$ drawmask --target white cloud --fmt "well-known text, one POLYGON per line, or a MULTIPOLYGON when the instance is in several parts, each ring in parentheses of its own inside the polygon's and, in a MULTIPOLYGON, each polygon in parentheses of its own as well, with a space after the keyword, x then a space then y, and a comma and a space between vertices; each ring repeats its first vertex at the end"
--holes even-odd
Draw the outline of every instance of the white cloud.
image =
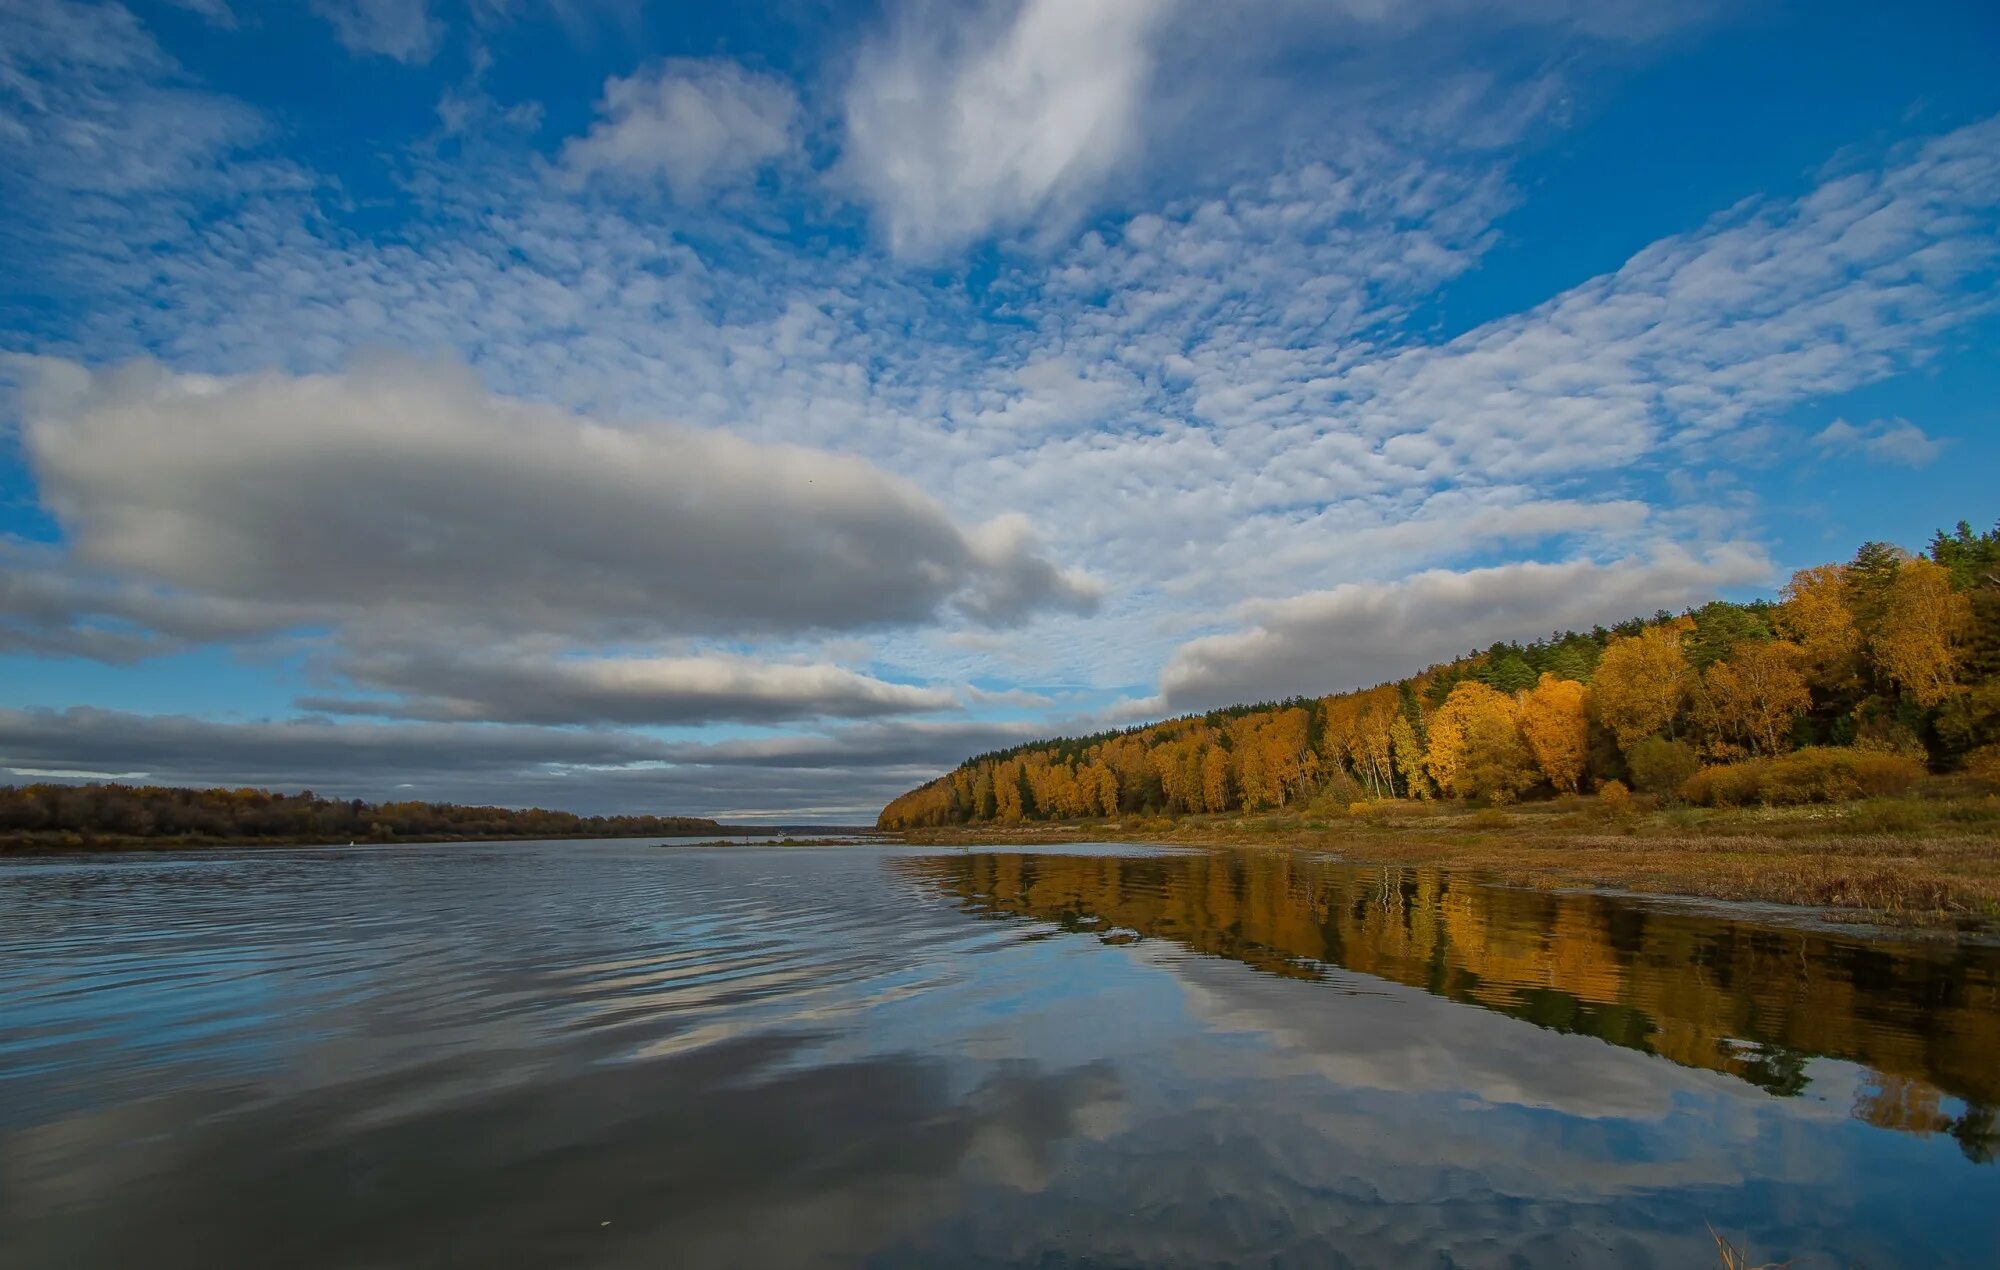
POLYGON ((1162 702, 1174 711, 1353 689, 1391 680, 1498 640, 1535 638, 1559 629, 1581 629, 1705 601, 1725 587, 1767 583, 1773 568, 1757 550, 1731 544, 1698 556, 1666 547, 1647 557, 1611 561, 1521 562, 1461 572, 1430 570, 1393 582, 1345 584, 1326 591, 1244 606, 1248 629, 1197 639, 1179 648, 1161 675, 1162 702))
POLYGON ((905 6, 890 32, 862 50, 846 95, 844 176, 882 219, 888 241, 897 253, 921 257, 1038 216, 1071 217, 1107 173, 1129 158, 1141 139, 1140 109, 1152 63, 1151 40, 1174 6, 1164 0, 1025 0, 1018 4, 987 3, 979 14, 927 5, 905 6))
POLYGON ((1943 449, 1943 442, 1926 435, 1923 430, 1907 420, 1897 419, 1875 420, 1863 425, 1852 424, 1843 419, 1836 419, 1812 438, 1815 444, 1830 452, 1856 454, 1878 462, 1914 467, 1926 466, 1935 460, 1943 449))
POLYGON ((884 31, 861 48, 846 88, 841 179, 876 215, 890 248, 905 257, 928 258, 989 235, 1023 230, 1043 244, 1055 242, 1102 199, 1167 171, 1206 187, 1298 161, 1301 153, 1379 135, 1428 136, 1445 149, 1490 147, 1513 139, 1561 98, 1545 58, 1549 41, 1571 37, 1637 43, 1705 18, 1709 4, 1668 6, 1534 0, 1497 4, 1426 0, 1386 5, 1366 0, 1247 0, 1223 6, 1176 0, 983 0, 971 6, 901 0, 884 31), (1532 40, 1493 38, 1511 28, 1534 31, 1532 40))
POLYGON ((417 64, 428 62, 438 50, 444 35, 443 24, 430 15, 426 0, 311 0, 311 9, 330 24, 337 40, 352 53, 384 56, 404 63, 417 64))
POLYGON ((790 154, 798 145, 799 100, 790 85, 774 76, 753 72, 731 62, 671 59, 627 77, 608 79, 598 109, 600 118, 584 137, 570 139, 562 149, 562 164, 579 179, 608 173, 635 180, 663 179, 676 197, 689 200, 714 187, 739 180, 790 154))
MULTIPOLYGON (((224 183, 217 166, 228 155, 265 137, 267 128, 259 113, 240 102, 191 87, 180 68, 129 11, 118 5, 82 5, 65 0, 5 1, 0 11, 0 139, 0 187, 24 209, 47 207, 56 196, 160 197, 224 183)), ((75 211, 75 203, 62 203, 54 214, 75 211)))
POLYGON ((546 406, 491 396, 462 368, 386 360, 341 375, 178 376, 148 363, 97 372, 72 363, 42 362, 24 397, 23 446, 47 507, 81 567, 226 601, 321 611, 329 622, 406 629, 465 628, 606 638, 850 628, 928 621, 947 605, 988 624, 1014 623, 1043 608, 1084 609, 1097 599, 1090 581, 1045 559, 1025 521, 1010 517, 964 532, 915 484, 854 458, 679 426, 613 427, 546 406))

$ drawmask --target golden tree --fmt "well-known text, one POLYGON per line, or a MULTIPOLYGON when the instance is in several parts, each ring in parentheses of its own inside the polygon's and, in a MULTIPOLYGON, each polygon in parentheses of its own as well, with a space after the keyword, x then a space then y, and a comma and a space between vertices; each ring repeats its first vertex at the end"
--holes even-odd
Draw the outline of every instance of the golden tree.
POLYGON ((1399 716, 1391 726, 1391 743, 1396 769, 1403 778, 1405 791, 1413 798, 1428 799, 1432 794, 1431 784, 1426 771, 1424 748, 1409 720, 1399 716))
POLYGON ((1558 788, 1577 793, 1588 758, 1589 727, 1587 690, 1581 683, 1543 673, 1536 687, 1521 694, 1519 701, 1519 725, 1523 737, 1543 774, 1558 788))
POLYGON ((1218 744, 1207 749, 1202 758, 1202 788, 1205 807, 1208 812, 1220 812, 1228 810, 1231 798, 1231 780, 1229 756, 1218 744))
POLYGON ((1603 654, 1592 682, 1593 703, 1603 723, 1614 732, 1621 749, 1627 749, 1646 737, 1669 730, 1682 707, 1692 674, 1681 643, 1691 623, 1683 619, 1644 629, 1638 636, 1614 638, 1603 654))
POLYGON ((1715 736, 1726 741, 1745 741, 1753 754, 1781 753, 1796 720, 1810 708, 1811 701, 1803 666, 1805 656, 1797 644, 1781 640, 1749 640, 1737 642, 1727 660, 1712 664, 1702 675, 1702 720, 1715 736))
POLYGON ((1469 680, 1456 685, 1431 722, 1427 768, 1442 792, 1456 796, 1509 796, 1533 784, 1538 777, 1534 758, 1521 737, 1516 704, 1512 698, 1480 682, 1469 680))
POLYGON ((1889 588, 1887 604, 1870 646, 1880 671, 1920 704, 1931 708, 1958 694, 1955 645, 1970 624, 1971 612, 1967 598, 1951 589, 1948 571, 1924 557, 1903 560, 1889 588))
POLYGON ((1858 686, 1863 639, 1850 605, 1850 589, 1844 566, 1830 564, 1796 571, 1783 589, 1782 602, 1775 612, 1777 627, 1798 646, 1809 682, 1829 692, 1846 692, 1858 686))

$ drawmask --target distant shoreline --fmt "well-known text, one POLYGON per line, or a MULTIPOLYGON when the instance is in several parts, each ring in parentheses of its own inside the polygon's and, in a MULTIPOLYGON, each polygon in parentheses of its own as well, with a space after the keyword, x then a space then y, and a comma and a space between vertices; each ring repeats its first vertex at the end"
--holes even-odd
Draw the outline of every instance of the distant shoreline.
MULTIPOLYGON (((675 836, 654 830, 641 833, 562 833, 366 836, 347 841, 331 840, 322 835, 234 837, 191 836, 177 837, 58 834, 8 835, 0 838, 0 854, 76 854, 183 850, 187 849, 380 846, 491 842, 620 840, 629 841, 675 836)), ((776 836, 786 831, 737 826, 690 829, 686 838, 776 836)))

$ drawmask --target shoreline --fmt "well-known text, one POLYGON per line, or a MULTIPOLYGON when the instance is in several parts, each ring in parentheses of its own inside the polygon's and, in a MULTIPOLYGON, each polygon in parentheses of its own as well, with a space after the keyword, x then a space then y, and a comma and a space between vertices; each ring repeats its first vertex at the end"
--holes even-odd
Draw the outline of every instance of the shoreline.
MULTIPOLYGON (((0 855, 64 855, 220 849, 233 847, 256 848, 333 848, 461 843, 553 841, 634 841, 667 837, 656 831, 641 833, 615 834, 593 833, 569 834, 542 833, 509 835, 477 834, 455 835, 394 835, 386 837, 359 837, 345 843, 316 836, 214 837, 148 837, 72 835, 83 839, 79 842, 60 841, 60 835, 0 837, 0 855)), ((689 838, 749 838, 769 836, 768 830, 722 827, 691 832, 689 838)))
POLYGON ((1823 914, 1826 920, 1986 938, 2000 931, 2000 796, 1954 795, 1798 807, 1725 809, 1640 807, 1617 814, 1591 798, 1475 810, 1438 803, 1363 804, 1351 810, 1034 822, 900 831, 896 838, 910 845, 1020 847, 1096 841, 1314 852, 1356 865, 1429 865, 1476 872, 1498 883, 1544 889, 1584 888, 1713 900, 1779 904, 1823 914))

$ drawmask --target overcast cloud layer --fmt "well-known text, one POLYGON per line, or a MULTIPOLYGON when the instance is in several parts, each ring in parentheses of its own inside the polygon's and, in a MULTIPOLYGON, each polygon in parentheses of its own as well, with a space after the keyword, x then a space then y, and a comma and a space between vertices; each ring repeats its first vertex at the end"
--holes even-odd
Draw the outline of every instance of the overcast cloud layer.
POLYGON ((857 11, 724 16, 693 46, 588 5, 435 7, 324 0, 299 10, 0 0, 0 268, 0 429, 0 769, 613 809, 853 819, 967 754, 1032 736, 1229 703, 1369 685, 1483 644, 1774 588, 1787 569, 2000 507, 1976 501, 2000 431, 1975 367, 1996 336, 2000 229, 2000 63, 1985 18, 1909 15, 1922 60, 1857 26, 1825 67, 1783 49, 1814 17, 1780 7, 1747 33, 1727 8, 1525 0, 1385 4, 893 0, 857 11), (1718 121, 1687 163, 1673 148, 1718 112, 1716 85, 1737 85, 1761 132, 1718 121), (325 75, 374 104, 365 122, 314 87, 325 75), (1726 51, 1768 40, 1754 85, 1726 51), (238 73, 292 57, 324 76, 238 73))

